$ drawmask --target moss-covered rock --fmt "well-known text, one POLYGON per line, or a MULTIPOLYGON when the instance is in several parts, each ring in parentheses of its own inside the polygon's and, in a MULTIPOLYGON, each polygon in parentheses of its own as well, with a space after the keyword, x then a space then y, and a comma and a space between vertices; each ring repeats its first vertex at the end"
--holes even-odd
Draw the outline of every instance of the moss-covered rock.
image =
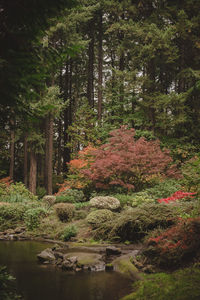
POLYGON ((94 228, 96 228, 103 223, 107 221, 112 220, 112 219, 114 215, 110 210, 105 209, 101 209, 92 212, 88 215, 86 219, 89 224, 94 228))
POLYGON ((69 253, 64 255, 64 261, 68 260, 73 257, 74 258, 76 258, 76 268, 79 268, 85 270, 96 271, 105 270, 105 263, 103 260, 101 255, 99 254, 94 253, 72 252, 74 253, 69 253))
POLYGON ((135 266, 131 261, 131 256, 129 255, 123 255, 112 261, 112 265, 115 272, 116 271, 122 274, 128 278, 134 280, 138 280, 142 278, 140 276, 138 270, 135 266))

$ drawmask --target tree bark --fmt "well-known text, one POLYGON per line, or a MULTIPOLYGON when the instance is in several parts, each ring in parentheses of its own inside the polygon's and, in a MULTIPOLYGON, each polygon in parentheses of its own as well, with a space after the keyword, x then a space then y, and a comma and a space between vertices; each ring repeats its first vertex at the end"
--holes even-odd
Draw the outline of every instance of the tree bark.
POLYGON ((65 99, 69 100, 69 104, 67 108, 65 109, 64 114, 64 141, 63 160, 63 172, 67 173, 68 172, 68 168, 67 164, 70 160, 71 156, 71 152, 69 147, 67 145, 70 141, 70 137, 67 131, 68 131, 69 126, 72 124, 72 78, 73 62, 71 58, 70 62, 68 62, 66 66, 65 83, 65 99))
POLYGON ((10 162, 9 175, 10 179, 12 179, 13 181, 14 175, 14 171, 15 155, 15 138, 14 125, 15 123, 13 119, 11 119, 10 124, 11 129, 10 138, 10 162))
POLYGON ((34 194, 36 194, 36 186, 37 170, 37 160, 35 152, 32 150, 31 149, 30 156, 30 166, 29 183, 29 190, 34 194))
POLYGON ((27 134, 25 134, 24 141, 24 184, 27 188, 28 186, 28 152, 27 147, 28 149, 27 145, 28 147, 27 138, 27 134))
POLYGON ((58 176, 61 173, 62 169, 62 122, 63 121, 59 120, 58 127, 58 132, 57 147, 57 174, 58 176))
POLYGON ((44 185, 47 193, 48 183, 48 171, 49 163, 48 165, 49 157, 49 137, 48 139, 49 133, 49 118, 47 115, 45 118, 45 156, 44 173, 44 185))
POLYGON ((49 148, 48 155, 49 153, 48 164, 47 183, 47 193, 48 195, 52 195, 53 189, 52 185, 53 167, 53 117, 50 113, 49 116, 49 133, 48 138, 49 140, 48 145, 49 143, 49 148))
POLYGON ((53 158, 53 118, 51 114, 49 114, 46 116, 45 125, 46 140, 45 147, 45 165, 44 176, 45 188, 48 195, 52 195, 52 182, 53 164, 52 162, 53 158))
POLYGON ((87 96, 89 104, 92 107, 94 107, 94 23, 95 23, 93 18, 89 23, 88 25, 89 35, 90 43, 89 41, 88 54, 88 74, 87 91, 87 96))
POLYGON ((98 46, 98 120, 100 121, 102 117, 102 100, 103 102, 102 95, 102 78, 103 60, 103 49, 102 44, 103 36, 102 19, 102 11, 100 11, 99 14, 99 25, 98 46))

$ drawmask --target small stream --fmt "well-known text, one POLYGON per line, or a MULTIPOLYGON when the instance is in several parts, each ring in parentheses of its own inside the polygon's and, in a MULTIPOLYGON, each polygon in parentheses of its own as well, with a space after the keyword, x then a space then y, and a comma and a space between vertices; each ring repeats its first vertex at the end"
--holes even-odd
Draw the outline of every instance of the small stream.
POLYGON ((34 241, 0 241, 0 265, 4 265, 7 266, 8 270, 16 279, 17 291, 23 295, 25 300, 118 300, 131 291, 131 282, 119 274, 114 272, 103 272, 71 273, 64 272, 54 266, 46 265, 42 265, 38 263, 36 255, 44 249, 48 247, 52 247, 52 244, 43 243, 34 241))

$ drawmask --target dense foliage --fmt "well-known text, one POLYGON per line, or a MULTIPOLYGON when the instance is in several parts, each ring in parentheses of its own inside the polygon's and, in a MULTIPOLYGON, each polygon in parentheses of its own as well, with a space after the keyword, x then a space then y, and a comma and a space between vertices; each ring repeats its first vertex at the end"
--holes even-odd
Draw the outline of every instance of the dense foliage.
MULTIPOLYGON (((147 261, 157 267, 168 266, 177 267, 191 262, 192 257, 199 263, 199 230, 200 156, 199 152, 200 90, 200 1, 192 0, 175 1, 131 0, 76 0, 10 1, 2 0, 0 6, 1 26, 0 33, 0 82, 1 86, 0 119, 0 229, 6 235, 20 227, 31 235, 57 238, 67 241, 71 238, 90 238, 131 243, 147 240, 145 256, 147 261), (117 198, 120 202, 116 212, 91 204, 94 197, 101 202, 108 196, 117 198)), ((138 289, 126 299, 157 299, 172 298, 183 299, 189 294, 199 297, 199 289, 192 291, 185 282, 186 274, 196 280, 197 269, 185 270, 169 275, 159 274, 138 284, 138 289), (156 291, 157 287, 165 287, 162 295, 156 291), (180 284, 171 285, 176 280, 180 280, 180 284)), ((3 270, 3 278, 9 281, 9 275, 3 270)))
POLYGON ((189 218, 186 220, 180 219, 177 225, 173 226, 156 237, 149 239, 149 247, 145 250, 145 254, 153 259, 155 264, 165 267, 169 268, 170 266, 174 268, 181 265, 184 261, 192 261, 199 253, 199 248, 200 244, 199 240, 200 226, 200 218, 189 218))
MULTIPOLYGON (((72 172, 70 162, 75 159, 78 152, 92 143, 95 148, 105 143, 111 131, 119 129, 122 124, 135 129, 136 149, 142 146, 155 151, 160 159, 159 146, 155 139, 160 139, 161 144, 171 151, 172 157, 182 169, 188 184, 187 191, 199 182, 189 182, 188 172, 192 172, 191 168, 184 169, 184 163, 196 155, 199 148, 197 136, 199 135, 199 108, 198 104, 200 72, 199 21, 200 2, 193 0, 185 0, 177 3, 166 1, 110 1, 53 1, 49 0, 33 2, 23 0, 19 3, 3 1, 1 5, 2 28, 0 32, 0 39, 2 45, 0 63, 2 102, 1 109, 0 160, 0 178, 10 175, 11 179, 21 180, 36 194, 36 187, 45 188, 47 194, 52 194, 52 174, 62 183, 62 178, 70 170, 71 187, 78 188, 88 184, 82 177, 80 181, 80 169, 84 166, 79 166, 72 172)), ((104 182, 99 178, 95 184, 105 186, 120 179, 120 185, 138 186, 136 180, 127 183, 124 178, 118 178, 104 182)), ((138 185, 147 180, 146 170, 140 179, 138 185)), ((100 176, 93 171, 90 176, 100 176)), ((113 165, 117 158, 112 155, 113 165)), ((55 184, 53 192, 57 191, 55 184)), ((195 171, 194 163, 192 167, 195 171)))
POLYGON ((199 280, 200 272, 198 267, 188 268, 174 272, 175 273, 169 274, 163 273, 153 274, 149 276, 145 275, 144 280, 139 281, 134 284, 134 289, 135 291, 131 294, 123 298, 123 300, 146 300, 150 299, 155 300, 163 300, 170 299, 179 300, 198 299, 200 295, 199 280))
POLYGON ((92 180, 97 188, 107 189, 112 186, 118 185, 128 189, 139 189, 154 178, 165 175, 166 176, 176 176, 176 169, 171 166, 172 160, 167 150, 162 151, 158 141, 147 141, 144 137, 137 140, 134 139, 135 133, 133 129, 128 130, 125 126, 115 130, 110 133, 110 137, 107 143, 98 148, 95 152, 94 157, 94 161, 87 170, 84 170, 84 174, 92 180))
POLYGON ((15 278, 8 273, 6 267, 0 267, 0 298, 6 300, 13 300, 22 299, 22 297, 16 294, 15 287, 14 282, 15 278))

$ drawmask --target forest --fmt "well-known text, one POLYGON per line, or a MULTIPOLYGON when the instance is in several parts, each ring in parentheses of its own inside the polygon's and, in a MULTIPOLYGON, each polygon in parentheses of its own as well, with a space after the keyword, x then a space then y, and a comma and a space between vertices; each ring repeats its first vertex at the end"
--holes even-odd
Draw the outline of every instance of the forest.
POLYGON ((60 0, 10 1, 2 0, 0 4, 0 159, 0 235, 21 226, 25 226, 27 236, 34 238, 38 236, 66 242, 71 241, 123 243, 129 245, 140 242, 143 246, 140 255, 130 262, 145 274, 143 280, 136 283, 133 293, 122 299, 200 299, 198 283, 193 295, 190 284, 185 288, 186 278, 191 277, 199 283, 200 254, 199 250, 200 218, 200 102, 200 26, 200 2, 195 0, 60 0), (154 293, 159 284, 166 284, 166 290, 162 296, 154 293), (172 282, 178 278, 179 285, 173 286, 172 282))

